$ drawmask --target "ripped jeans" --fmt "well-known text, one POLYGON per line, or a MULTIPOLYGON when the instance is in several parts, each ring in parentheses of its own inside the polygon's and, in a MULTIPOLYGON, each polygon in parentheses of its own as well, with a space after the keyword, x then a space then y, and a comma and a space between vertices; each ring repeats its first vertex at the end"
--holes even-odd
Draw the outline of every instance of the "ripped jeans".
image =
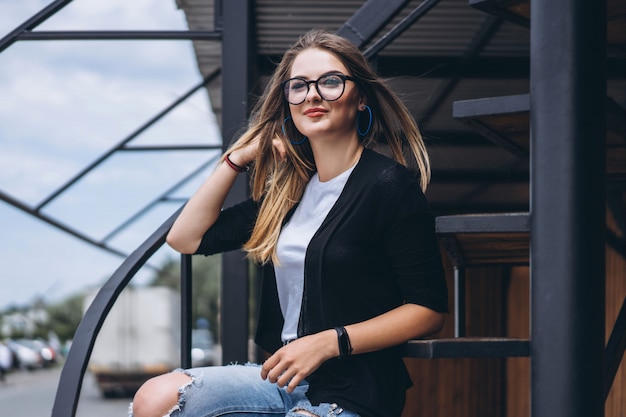
MULTIPOLYGON (((192 381, 179 389, 179 401, 167 417, 216 417, 221 416, 238 417, 275 417, 279 416, 292 417, 305 417, 309 415, 297 412, 304 410, 318 417, 360 417, 356 413, 343 409, 336 404, 322 403, 316 406, 311 405, 305 395, 309 385, 304 381, 291 393, 260 377, 260 366, 253 364, 208 367, 173 371, 183 372, 191 377, 192 381)), ((128 415, 132 417, 132 404, 128 415)))

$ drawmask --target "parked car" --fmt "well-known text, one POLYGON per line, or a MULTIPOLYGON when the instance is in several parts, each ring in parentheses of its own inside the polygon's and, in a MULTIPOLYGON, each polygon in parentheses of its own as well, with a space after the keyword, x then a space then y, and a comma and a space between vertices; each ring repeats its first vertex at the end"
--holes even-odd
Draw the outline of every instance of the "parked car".
POLYGON ((43 359, 39 352, 14 340, 8 340, 7 345, 13 353, 15 359, 13 367, 24 370, 32 370, 40 368, 43 366, 43 359))
POLYGON ((0 341, 0 381, 4 381, 6 373, 12 369, 13 363, 13 355, 9 347, 2 341, 0 341))
POLYGON ((191 342, 192 347, 191 352, 192 367, 210 366, 215 364, 215 348, 212 334, 209 329, 192 329, 191 342))
POLYGON ((41 339, 20 339, 15 341, 17 343, 21 345, 31 349, 38 353, 41 359, 41 364, 45 367, 50 366, 56 363, 57 359, 57 354, 55 351, 48 343, 41 339))

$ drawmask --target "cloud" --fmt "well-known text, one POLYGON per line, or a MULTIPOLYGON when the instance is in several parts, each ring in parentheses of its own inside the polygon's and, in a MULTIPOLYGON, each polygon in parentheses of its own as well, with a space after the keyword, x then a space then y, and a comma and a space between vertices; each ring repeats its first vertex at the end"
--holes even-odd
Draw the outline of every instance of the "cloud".
POLYGON ((177 8, 175 0, 164 1, 146 0, 134 0, 130 1, 114 0, 103 1, 99 0, 82 0, 72 2, 41 26, 41 30, 85 30, 126 29, 130 30, 175 29, 186 29, 183 12, 177 8))
MULTIPOLYGON (((0 53, 0 190, 30 205, 35 205, 60 186, 170 105, 201 80, 190 41, 19 41, 0 53)), ((87 285, 97 284, 112 273, 122 260, 56 229, 4 203, 0 203, 0 226, 4 237, 0 244, 0 309, 12 302, 25 302, 48 288, 55 288, 48 293, 59 296, 87 285)), ((101 238, 212 156, 215 152, 129 152, 117 153, 46 207, 44 213, 96 239, 101 238)), ((72 2, 35 30, 186 30, 184 14, 176 8, 174 0, 82 0, 72 2)), ((130 145, 219 144, 221 140, 205 89, 201 89, 185 102, 136 138, 130 145)), ((180 205, 164 204, 151 209, 143 218, 111 239, 110 244, 129 253, 180 205)), ((0 38, 48 4, 49 0, 23 0, 0 3, 0 38)), ((188 186, 176 194, 184 198, 192 189, 188 186)), ((207 174, 208 169, 193 180, 196 185, 207 174)), ((143 281, 150 272, 143 271, 143 281)))
MULTIPOLYGON (((122 29, 135 30, 167 29, 177 30, 186 29, 183 11, 177 8, 175 0, 164 1, 150 0, 134 0, 130 1, 120 0, 76 0, 68 4, 38 27, 37 30, 118 30, 122 29)), ((24 21, 50 4, 50 0, 21 0, 17 2, 3 2, 1 7, 3 12, 0 16, 0 29, 5 33, 16 27, 24 21)))

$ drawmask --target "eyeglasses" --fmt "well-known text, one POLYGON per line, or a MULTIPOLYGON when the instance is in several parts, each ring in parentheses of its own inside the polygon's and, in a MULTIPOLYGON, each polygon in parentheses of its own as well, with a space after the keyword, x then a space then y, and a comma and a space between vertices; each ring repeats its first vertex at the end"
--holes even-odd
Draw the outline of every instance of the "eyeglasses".
POLYGON ((357 81, 353 77, 342 74, 326 74, 316 80, 311 81, 298 77, 292 78, 283 82, 283 89, 285 98, 290 104, 295 105, 301 104, 306 100, 311 84, 315 84, 315 88, 322 99, 326 101, 337 101, 344 93, 346 80, 357 81))

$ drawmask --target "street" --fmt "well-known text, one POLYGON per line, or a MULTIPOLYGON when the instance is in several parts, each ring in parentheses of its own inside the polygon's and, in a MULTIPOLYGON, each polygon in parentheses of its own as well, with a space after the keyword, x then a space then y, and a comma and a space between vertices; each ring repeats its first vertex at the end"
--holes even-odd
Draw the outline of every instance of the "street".
MULTIPOLYGON (((0 382, 0 417, 50 417, 57 386, 62 367, 58 366, 53 368, 37 370, 31 372, 25 371, 15 371, 7 375, 4 383, 0 382)), ((76 417, 126 417, 130 398, 112 399, 102 399, 91 375, 87 373, 84 380, 76 417)))

